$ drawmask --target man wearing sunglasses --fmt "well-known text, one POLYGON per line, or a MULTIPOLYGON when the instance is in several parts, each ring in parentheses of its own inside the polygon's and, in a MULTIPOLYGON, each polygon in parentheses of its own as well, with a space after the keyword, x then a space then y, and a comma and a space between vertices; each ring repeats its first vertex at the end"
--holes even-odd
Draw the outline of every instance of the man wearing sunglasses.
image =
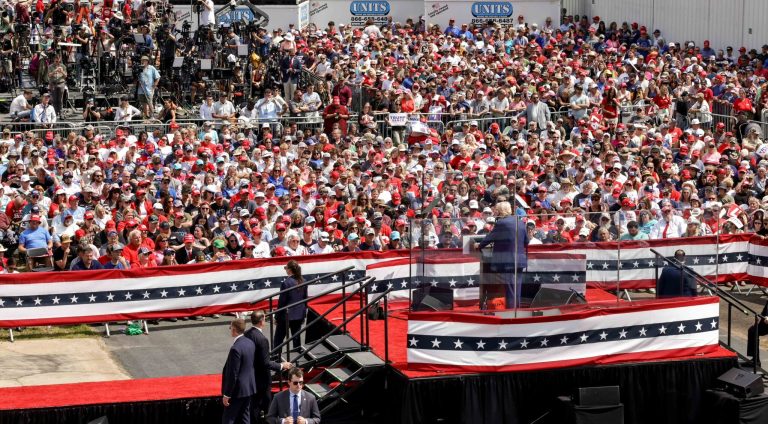
POLYGON ((315 397, 311 394, 303 390, 304 384, 304 377, 303 372, 300 368, 294 367, 288 371, 289 389, 275 395, 270 405, 269 411, 267 415, 267 419, 270 424, 320 424, 320 412, 315 397))

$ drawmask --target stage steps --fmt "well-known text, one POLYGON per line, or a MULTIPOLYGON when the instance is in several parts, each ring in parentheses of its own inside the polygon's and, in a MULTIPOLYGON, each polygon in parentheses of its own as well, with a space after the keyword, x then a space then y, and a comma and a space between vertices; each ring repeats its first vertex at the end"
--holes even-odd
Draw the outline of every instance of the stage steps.
POLYGON ((340 402, 347 402, 346 397, 361 387, 364 382, 378 371, 384 368, 385 362, 370 351, 360 351, 356 352, 346 352, 334 363, 311 379, 305 386, 305 390, 315 395, 322 414, 340 402))
POLYGON ((332 335, 310 351, 305 350, 312 345, 308 343, 300 348, 301 352, 296 352, 296 356, 292 354, 291 361, 304 368, 320 366, 333 363, 341 357, 345 352, 357 352, 364 349, 360 344, 347 334, 332 335))

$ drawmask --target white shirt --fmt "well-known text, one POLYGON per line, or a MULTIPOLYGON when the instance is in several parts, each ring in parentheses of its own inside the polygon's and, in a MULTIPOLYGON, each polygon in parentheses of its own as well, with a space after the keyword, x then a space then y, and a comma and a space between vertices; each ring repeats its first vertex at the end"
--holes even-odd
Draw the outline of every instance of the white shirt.
POLYGON ((310 252, 313 254, 318 254, 333 253, 334 251, 330 244, 326 243, 326 247, 320 247, 318 243, 316 243, 311 246, 310 247, 310 252))
POLYGON ((235 106, 228 100, 223 103, 219 102, 214 103, 213 107, 213 111, 216 115, 230 117, 235 115, 236 111, 235 106))
POLYGON ((10 106, 10 114, 19 113, 27 110, 28 104, 27 100, 22 93, 15 98, 12 102, 10 106))
POLYGON ((202 7, 200 14, 200 25, 215 25, 215 17, 214 4, 213 0, 204 0, 204 4, 202 7))
POLYGON ((35 122, 42 123, 54 123, 57 121, 57 117, 54 107, 49 104, 46 108, 42 103, 35 106, 34 111, 35 122))
POLYGON ((134 116, 141 116, 141 111, 132 105, 128 105, 126 108, 118 107, 115 112, 115 121, 131 121, 134 116))
POLYGON ((207 103, 203 103, 200 108, 200 118, 207 121, 211 121, 214 119, 213 118, 212 114, 214 110, 214 106, 213 105, 209 106, 207 103))
POLYGON ((669 226, 667 226, 668 222, 665 218, 660 219, 657 223, 651 230, 648 238, 653 239, 674 238, 681 237, 686 231, 687 225, 684 219, 677 215, 672 215, 672 216, 669 222, 669 226), (666 234, 664 233, 666 228, 666 234))

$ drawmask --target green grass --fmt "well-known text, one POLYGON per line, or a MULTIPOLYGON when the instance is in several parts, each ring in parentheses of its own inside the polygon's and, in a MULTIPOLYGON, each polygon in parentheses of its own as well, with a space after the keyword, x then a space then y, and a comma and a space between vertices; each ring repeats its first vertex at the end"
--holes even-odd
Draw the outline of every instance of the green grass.
MULTIPOLYGON (((13 330, 14 340, 28 340, 54 338, 67 339, 75 338, 92 337, 99 335, 98 329, 84 324, 69 326, 58 326, 26 327, 21 331, 13 330)), ((10 341, 8 329, 0 329, 0 340, 5 341, 10 341)))

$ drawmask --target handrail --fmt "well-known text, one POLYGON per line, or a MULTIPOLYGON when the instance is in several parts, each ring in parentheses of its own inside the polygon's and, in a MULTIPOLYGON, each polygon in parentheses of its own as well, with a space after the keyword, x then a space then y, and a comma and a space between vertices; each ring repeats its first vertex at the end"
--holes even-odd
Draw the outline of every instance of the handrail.
POLYGON ((695 277, 698 283, 699 283, 721 295, 720 297, 737 307, 746 315, 752 314, 764 318, 761 314, 755 311, 736 298, 719 287, 718 285, 711 282, 694 270, 677 260, 666 257, 655 249, 649 249, 652 253, 666 262, 683 270, 687 273, 695 277))
POLYGON ((313 279, 309 280, 297 285, 277 292, 266 296, 249 303, 252 305, 267 300, 273 299, 272 298, 281 294, 286 293, 291 291, 314 283, 331 277, 335 275, 349 271, 355 268, 354 266, 349 266, 331 273, 330 273, 319 276, 313 279))
MULTIPOLYGON (((367 279, 369 280, 361 284, 359 288, 342 297, 336 304, 321 314, 311 322, 304 325, 297 333, 292 334, 277 346, 274 346, 270 352, 270 356, 280 352, 287 344, 291 342, 293 338, 298 337, 303 333, 307 331, 310 327, 324 318, 331 312, 350 299, 365 287, 371 284, 376 278, 367 276, 355 281, 347 284, 349 285, 354 284, 367 279)), ((306 349, 302 354, 308 353, 311 349, 306 349)), ((304 299, 302 302, 308 301, 314 299, 304 299)), ((299 304, 300 302, 295 303, 299 304)))
MULTIPOLYGON (((380 293, 376 298, 367 302, 364 307, 360 309, 345 320, 326 333, 327 334, 316 341, 305 350, 305 353, 310 351, 322 343, 334 333, 354 319, 359 315, 369 309, 373 305, 383 298, 386 302, 386 297, 393 288, 387 288, 384 292, 380 293)), ((385 356, 388 362, 388 344, 385 342, 385 356)), ((388 329, 385 328, 385 338, 388 338, 388 329)))
POLYGON ((265 316, 271 316, 283 311, 317 299, 318 298, 350 286, 358 283, 364 280, 369 277, 362 277, 362 278, 340 285, 342 286, 330 288, 325 291, 315 295, 311 297, 306 298, 285 306, 279 308, 266 313, 265 316))
POLYGON ((757 373, 758 368, 757 359, 759 356, 759 341, 758 326, 761 320, 767 318, 755 311, 733 296, 720 288, 717 284, 711 282, 697 272, 676 259, 669 258, 654 249, 649 249, 656 257, 660 257, 665 262, 682 270, 683 272, 693 276, 698 283, 715 292, 719 298, 725 300, 728 304, 728 322, 726 347, 732 350, 740 356, 743 356, 731 346, 731 329, 732 325, 731 312, 734 306, 740 309, 746 316, 751 314, 754 318, 754 330, 755 334, 753 347, 755 354, 752 363, 753 372, 757 373))

